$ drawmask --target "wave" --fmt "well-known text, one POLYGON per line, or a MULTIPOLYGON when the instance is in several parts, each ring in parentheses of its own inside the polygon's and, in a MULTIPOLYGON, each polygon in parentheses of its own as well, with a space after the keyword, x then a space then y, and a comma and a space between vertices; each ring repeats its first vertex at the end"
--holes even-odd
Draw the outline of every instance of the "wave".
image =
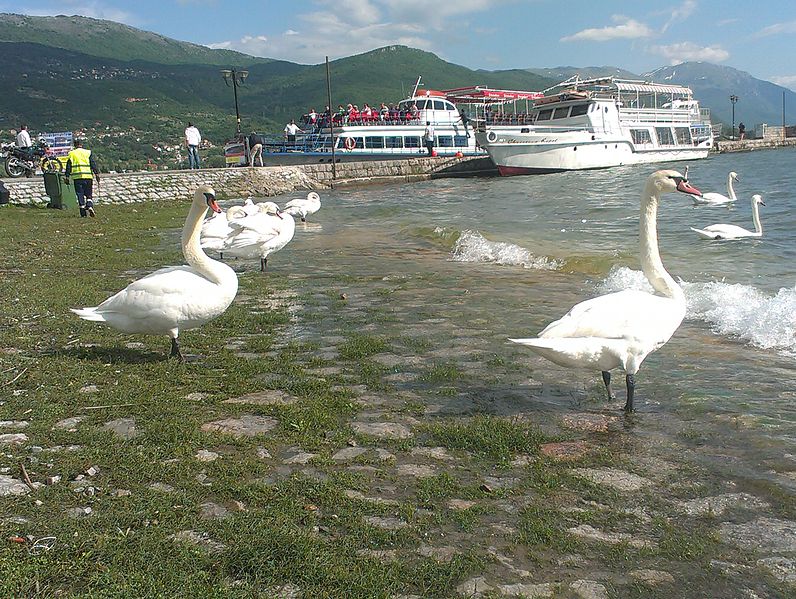
MULTIPOLYGON (((470 262, 493 263, 501 265, 508 265, 521 266, 528 269, 547 270, 555 270, 561 267, 561 263, 546 256, 534 256, 527 249, 511 243, 490 241, 477 231, 465 230, 460 233, 452 250, 451 260, 461 262, 470 262)), ((445 230, 441 229, 437 232, 441 235, 445 234, 445 230)))
MULTIPOLYGON (((791 355, 796 355, 796 288, 781 288, 775 295, 769 295, 752 286, 720 282, 694 283, 681 281, 687 304, 686 318, 706 322, 716 334, 732 337, 764 349, 775 349, 791 355)), ((623 267, 615 267, 599 287, 601 293, 630 289, 653 291, 642 272, 623 267)))

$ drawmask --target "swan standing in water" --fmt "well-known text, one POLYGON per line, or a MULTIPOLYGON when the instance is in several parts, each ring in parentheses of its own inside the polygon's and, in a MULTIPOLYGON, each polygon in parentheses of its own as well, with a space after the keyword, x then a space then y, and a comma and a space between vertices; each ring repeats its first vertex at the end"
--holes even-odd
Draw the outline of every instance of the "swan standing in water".
POLYGON ((264 202, 259 204, 259 213, 229 222, 232 231, 225 241, 223 251, 237 257, 248 258, 260 257, 261 272, 264 272, 269 255, 280 250, 292 240, 295 232, 295 221, 291 215, 281 211, 274 202, 264 202))
POLYGON ((751 202, 753 221, 755 227, 755 231, 750 231, 739 226, 728 224, 714 224, 701 229, 691 227, 691 230, 696 232, 706 238, 717 240, 722 239, 727 240, 751 237, 762 237, 763 230, 759 215, 759 205, 765 206, 761 195, 756 194, 752 196, 751 202))
POLYGON ((188 265, 164 267, 136 281, 95 307, 71 310, 85 320, 104 322, 112 327, 128 333, 167 334, 171 339, 171 356, 183 360, 178 341, 179 331, 198 327, 222 314, 232 302, 237 293, 238 283, 237 275, 229 266, 209 258, 202 250, 200 244, 200 232, 203 218, 208 207, 217 213, 221 210, 216 203, 214 190, 208 186, 201 186, 196 190, 191 207, 182 231, 182 250, 188 265))
POLYGON ((736 172, 730 172, 727 181, 727 196, 714 192, 710 192, 706 193, 701 196, 695 195, 691 195, 692 198, 695 204, 707 204, 716 206, 725 205, 736 201, 737 197, 734 190, 733 181, 740 180, 736 172))
POLYGON ((686 303, 683 291, 663 266, 659 253, 657 235, 657 210, 661 194, 675 192, 699 195, 699 191, 690 185, 682 174, 671 170, 660 170, 648 177, 641 199, 640 224, 640 260, 643 272, 656 292, 652 294, 637 290, 626 290, 597 297, 577 304, 562 318, 550 324, 535 338, 510 340, 528 347, 552 362, 565 367, 597 369, 601 371, 609 397, 613 399, 610 370, 621 368, 626 374, 627 398, 625 411, 632 412, 635 384, 634 377, 647 355, 663 346, 679 327, 686 313, 686 303))
POLYGON ((318 193, 314 192, 309 192, 306 199, 295 199, 288 202, 285 206, 284 211, 294 217, 299 215, 302 222, 306 222, 306 217, 313 214, 319 210, 321 206, 320 197, 318 193))

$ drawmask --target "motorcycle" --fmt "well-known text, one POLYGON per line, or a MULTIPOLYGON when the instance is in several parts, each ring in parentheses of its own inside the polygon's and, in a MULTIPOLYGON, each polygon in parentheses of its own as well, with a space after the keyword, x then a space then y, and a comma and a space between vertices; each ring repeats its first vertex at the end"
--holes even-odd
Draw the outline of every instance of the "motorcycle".
POLYGON ((20 148, 12 143, 3 143, 0 147, 0 156, 3 160, 6 173, 14 179, 25 175, 32 177, 38 167, 44 172, 60 172, 63 168, 61 163, 52 152, 46 142, 40 141, 37 145, 27 148, 20 148))

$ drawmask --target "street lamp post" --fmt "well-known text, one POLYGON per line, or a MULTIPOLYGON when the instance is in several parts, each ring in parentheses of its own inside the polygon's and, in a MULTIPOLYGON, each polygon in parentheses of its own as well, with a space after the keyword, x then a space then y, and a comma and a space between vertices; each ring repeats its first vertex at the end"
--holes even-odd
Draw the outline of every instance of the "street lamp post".
POLYGON ((238 104, 238 100, 237 87, 243 85, 248 75, 248 70, 237 71, 233 68, 228 70, 221 70, 222 76, 227 86, 233 86, 236 115, 236 121, 237 125, 236 132, 239 136, 241 133, 241 121, 238 104))
POLYGON ((732 108, 732 139, 735 139, 735 105, 739 98, 738 96, 733 94, 730 97, 732 108))

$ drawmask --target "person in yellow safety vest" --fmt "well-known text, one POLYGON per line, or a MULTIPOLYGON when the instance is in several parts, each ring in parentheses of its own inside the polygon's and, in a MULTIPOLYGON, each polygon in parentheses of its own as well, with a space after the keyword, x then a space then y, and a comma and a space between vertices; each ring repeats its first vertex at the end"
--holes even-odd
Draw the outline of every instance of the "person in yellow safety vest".
POLYGON ((91 151, 82 147, 82 140, 76 139, 74 143, 74 149, 69 152, 65 171, 65 183, 68 184, 70 175, 74 180, 74 186, 80 210, 81 217, 91 216, 96 217, 93 205, 93 178, 96 178, 98 186, 100 182, 99 171, 91 151))

